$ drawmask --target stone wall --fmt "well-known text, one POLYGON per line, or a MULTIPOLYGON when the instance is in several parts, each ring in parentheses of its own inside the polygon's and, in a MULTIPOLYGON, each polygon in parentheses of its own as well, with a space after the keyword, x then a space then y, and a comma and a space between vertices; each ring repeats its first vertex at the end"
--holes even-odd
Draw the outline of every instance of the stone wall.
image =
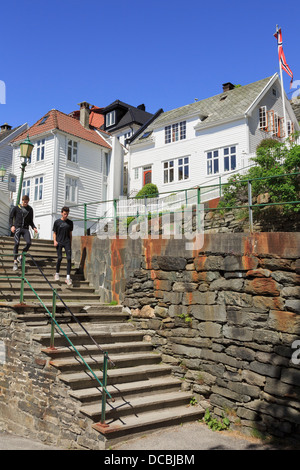
POLYGON ((55 369, 48 364, 47 356, 41 352, 41 345, 34 338, 35 333, 33 328, 18 320, 16 312, 8 308, 0 308, 0 431, 12 432, 21 436, 28 436, 41 441, 48 445, 56 446, 65 449, 87 449, 98 450, 104 448, 104 444, 101 440, 101 435, 91 429, 91 421, 79 412, 80 403, 69 395, 68 387, 59 380, 55 369))
POLYGON ((162 354, 163 360, 173 365, 174 374, 182 378, 183 388, 191 388, 197 400, 209 400, 215 415, 228 414, 233 426, 237 426, 249 431, 253 429, 279 436, 290 435, 300 437, 300 368, 298 363, 300 356, 300 295, 300 233, 222 233, 204 235, 204 245, 198 250, 186 251, 184 240, 100 240, 95 237, 83 237, 76 241, 77 261, 80 265, 80 253, 86 251, 82 268, 91 282, 105 295, 110 292, 110 299, 117 300, 130 310, 133 322, 151 336, 153 344, 162 354), (102 286, 98 278, 105 279, 107 273, 108 277, 102 286))
POLYGON ((184 388, 192 390, 197 400, 208 399, 216 417, 226 413, 233 426, 278 436, 290 435, 300 440, 300 262, 299 258, 300 244, 299 234, 274 234, 259 234, 246 238, 239 234, 210 236, 202 250, 195 257, 157 255, 143 261, 142 267, 127 281, 124 303, 131 311, 134 323, 152 337, 152 342, 162 354, 163 360, 173 365, 174 374, 182 378, 184 388))

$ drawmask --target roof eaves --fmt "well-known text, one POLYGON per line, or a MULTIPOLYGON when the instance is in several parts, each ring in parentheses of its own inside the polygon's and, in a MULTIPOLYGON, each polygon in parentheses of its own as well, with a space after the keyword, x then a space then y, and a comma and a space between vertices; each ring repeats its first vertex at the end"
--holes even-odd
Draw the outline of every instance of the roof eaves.
POLYGON ((245 116, 247 116, 251 114, 253 110, 256 105, 262 98, 268 90, 278 78, 278 76, 277 71, 270 79, 269 81, 257 96, 245 112, 245 116))

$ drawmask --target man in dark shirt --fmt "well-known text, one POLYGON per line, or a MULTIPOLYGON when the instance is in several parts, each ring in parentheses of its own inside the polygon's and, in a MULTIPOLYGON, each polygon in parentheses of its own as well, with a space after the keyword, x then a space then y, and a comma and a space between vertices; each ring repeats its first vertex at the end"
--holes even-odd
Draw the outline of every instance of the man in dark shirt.
POLYGON ((20 264, 22 260, 22 255, 18 256, 18 252, 20 241, 21 234, 22 235, 26 243, 25 247, 23 249, 23 253, 26 253, 29 249, 31 245, 31 236, 29 230, 29 226, 33 229, 35 233, 39 233, 33 221, 33 210, 29 203, 29 198, 26 194, 22 198, 22 204, 17 204, 19 205, 13 207, 10 213, 9 222, 11 229, 11 231, 14 235, 14 239, 15 243, 13 251, 14 257, 14 262, 13 269, 15 272, 18 268, 18 263, 20 264))
POLYGON ((67 261, 67 276, 65 281, 67 285, 72 285, 72 281, 70 277, 71 267, 71 248, 72 240, 73 222, 68 219, 69 212, 69 208, 64 206, 61 211, 62 217, 54 222, 53 229, 53 235, 54 245, 57 249, 57 260, 56 269, 55 280, 59 280, 59 275, 60 267, 62 259, 62 250, 64 247, 66 253, 67 261))

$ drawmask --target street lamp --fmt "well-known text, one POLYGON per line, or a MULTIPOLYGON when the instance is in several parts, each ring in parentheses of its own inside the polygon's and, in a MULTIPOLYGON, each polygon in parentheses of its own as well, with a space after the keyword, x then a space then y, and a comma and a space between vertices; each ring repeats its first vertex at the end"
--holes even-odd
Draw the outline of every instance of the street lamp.
POLYGON ((27 159, 29 159, 31 155, 34 145, 29 139, 29 136, 27 136, 27 140, 26 138, 20 145, 20 156, 23 161, 22 160, 21 167, 21 173, 16 204, 17 205, 19 204, 21 195, 23 180, 25 169, 27 165, 27 159))
POLYGON ((4 167, 3 168, 3 164, 2 167, 0 169, 0 177, 2 181, 3 182, 6 171, 4 167))

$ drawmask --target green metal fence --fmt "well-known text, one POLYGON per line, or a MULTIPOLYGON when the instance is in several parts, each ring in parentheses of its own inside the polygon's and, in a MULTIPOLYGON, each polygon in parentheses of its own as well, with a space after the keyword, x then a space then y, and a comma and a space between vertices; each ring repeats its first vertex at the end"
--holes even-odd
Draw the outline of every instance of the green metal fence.
POLYGON ((256 178, 247 178, 239 180, 239 184, 244 184, 247 188, 248 199, 247 203, 233 206, 225 206, 213 208, 204 207, 204 203, 214 199, 221 198, 224 192, 224 188, 233 183, 228 181, 223 184, 220 176, 216 184, 201 186, 170 192, 162 192, 156 195, 137 197, 122 198, 104 201, 97 201, 75 205, 72 209, 77 208, 82 210, 82 217, 73 219, 74 222, 83 222, 83 235, 87 235, 93 232, 97 233, 97 228, 100 224, 104 225, 109 222, 112 224, 115 229, 119 226, 120 221, 132 217, 138 218, 142 216, 153 217, 163 213, 170 213, 181 210, 185 208, 203 204, 198 210, 204 212, 247 208, 249 215, 249 231, 253 232, 253 209, 279 205, 282 206, 300 204, 300 200, 290 201, 273 202, 258 204, 253 204, 252 189, 253 182, 260 180, 267 180, 276 178, 281 179, 292 176, 299 175, 299 172, 256 178), (88 212, 92 207, 95 214, 91 217, 88 212), (95 215, 98 210, 100 216, 95 215))

